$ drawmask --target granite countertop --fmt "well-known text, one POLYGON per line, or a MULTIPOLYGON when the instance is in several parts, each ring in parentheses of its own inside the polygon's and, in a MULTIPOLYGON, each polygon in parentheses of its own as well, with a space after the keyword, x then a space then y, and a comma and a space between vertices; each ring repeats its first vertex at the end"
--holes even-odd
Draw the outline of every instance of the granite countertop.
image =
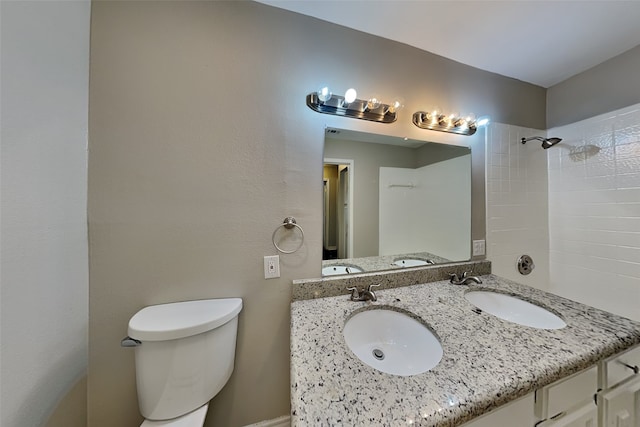
POLYGON ((485 275, 481 285, 458 286, 442 281, 376 291, 378 302, 351 302, 348 295, 295 301, 291 305, 291 384, 292 426, 374 425, 393 426, 409 424, 424 426, 456 426, 499 406, 531 392, 540 387, 587 368, 601 360, 640 343, 640 323, 492 275, 485 275), (347 347, 342 332, 344 324, 353 311, 386 306, 411 312, 423 320, 439 337, 444 353, 441 362, 430 371, 412 376, 397 376, 384 373, 361 362, 347 347), (556 330, 542 330, 511 323, 483 312, 478 314, 462 295, 471 288, 493 289, 519 296, 543 306, 561 316, 567 323, 566 327, 556 330))

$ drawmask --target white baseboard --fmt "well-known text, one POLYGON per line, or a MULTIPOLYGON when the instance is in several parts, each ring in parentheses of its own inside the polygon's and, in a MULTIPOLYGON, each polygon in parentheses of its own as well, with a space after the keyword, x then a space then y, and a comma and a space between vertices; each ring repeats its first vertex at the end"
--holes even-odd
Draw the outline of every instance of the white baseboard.
POLYGON ((253 424, 244 427, 290 427, 291 423, 290 416, 283 416, 278 418, 270 420, 263 421, 253 424))

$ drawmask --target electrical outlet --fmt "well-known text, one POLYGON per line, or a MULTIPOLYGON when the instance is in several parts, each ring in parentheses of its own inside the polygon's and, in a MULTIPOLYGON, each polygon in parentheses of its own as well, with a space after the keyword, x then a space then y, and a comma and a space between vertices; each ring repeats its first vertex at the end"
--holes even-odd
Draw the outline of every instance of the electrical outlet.
POLYGON ((475 256, 480 256, 485 255, 486 250, 485 249, 485 240, 474 240, 473 243, 473 248, 472 255, 475 256))
POLYGON ((279 255, 275 255, 273 256, 264 256, 264 275, 265 279, 280 278, 279 255))

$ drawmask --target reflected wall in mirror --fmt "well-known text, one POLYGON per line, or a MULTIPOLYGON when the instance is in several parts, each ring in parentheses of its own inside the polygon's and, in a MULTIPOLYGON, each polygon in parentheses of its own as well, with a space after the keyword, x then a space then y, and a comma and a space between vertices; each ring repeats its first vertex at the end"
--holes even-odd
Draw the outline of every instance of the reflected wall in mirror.
POLYGON ((471 254, 471 150, 467 147, 393 137, 327 127, 325 135, 325 161, 323 179, 323 276, 385 270, 470 260, 471 254))

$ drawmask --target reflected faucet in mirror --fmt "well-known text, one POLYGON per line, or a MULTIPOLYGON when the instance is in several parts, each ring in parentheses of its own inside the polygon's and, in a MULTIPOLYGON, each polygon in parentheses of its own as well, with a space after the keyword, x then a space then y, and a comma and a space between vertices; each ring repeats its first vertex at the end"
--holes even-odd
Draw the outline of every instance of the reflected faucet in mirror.
POLYGON ((465 261, 471 259, 471 151, 468 147, 379 135, 341 129, 327 128, 325 134, 325 157, 323 175, 323 275, 352 274, 358 269, 365 272, 465 261))

